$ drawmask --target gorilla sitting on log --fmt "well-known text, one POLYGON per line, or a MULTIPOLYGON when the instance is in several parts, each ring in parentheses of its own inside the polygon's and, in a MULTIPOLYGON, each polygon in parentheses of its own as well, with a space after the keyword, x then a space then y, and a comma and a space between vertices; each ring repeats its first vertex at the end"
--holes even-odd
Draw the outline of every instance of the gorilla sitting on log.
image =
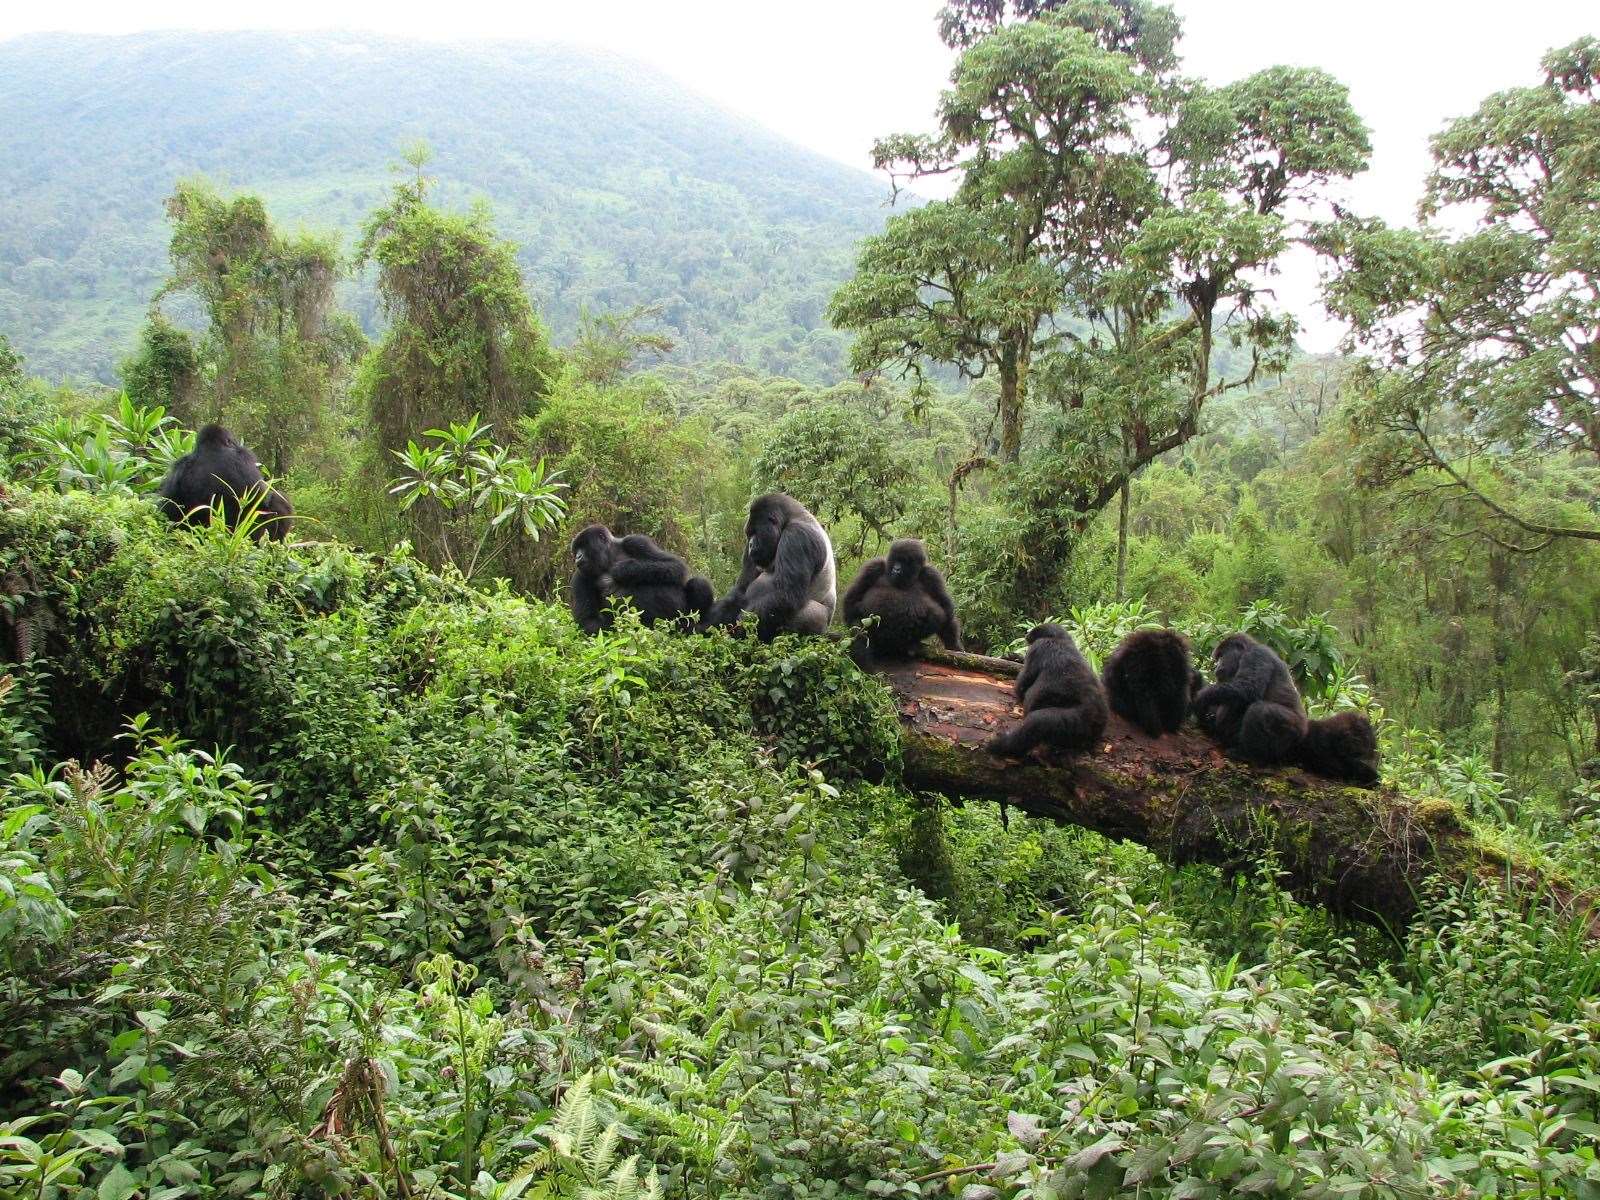
POLYGON ((1202 689, 1195 698, 1193 706, 1202 728, 1241 759, 1258 766, 1282 766, 1296 761, 1306 735, 1307 723, 1301 700, 1286 664, 1273 650, 1241 632, 1225 637, 1212 653, 1216 682, 1202 689))
POLYGON ((1352 710, 1340 712, 1325 718, 1310 720, 1297 759, 1298 765, 1315 774, 1364 787, 1375 787, 1379 780, 1379 756, 1376 734, 1369 717, 1352 710))
POLYGON ((1189 710, 1190 700, 1199 676, 1193 667, 1189 643, 1183 635, 1169 629, 1142 629, 1129 634, 1107 658, 1101 674, 1111 709, 1152 738, 1179 731, 1189 710))
POLYGON ((640 611, 643 624, 650 627, 660 620, 698 623, 713 605, 713 593, 709 582, 700 576, 690 576, 686 563, 644 534, 632 534, 617 539, 605 525, 594 524, 583 529, 570 543, 577 567, 571 581, 570 605, 575 620, 587 634, 613 629, 614 617, 606 602, 622 597, 640 611))
POLYGON ((1076 753, 1092 750, 1103 734, 1110 714, 1102 684, 1068 632, 1058 624, 1041 624, 1027 634, 1028 647, 1022 670, 1015 683, 1015 692, 1025 711, 1024 719, 1013 728, 990 739, 985 748, 992 754, 1015 758, 1026 756, 1037 744, 1076 753))
POLYGON ((208 424, 198 432, 194 449, 174 462, 157 490, 162 510, 176 523, 189 523, 197 517, 206 518, 212 510, 221 509, 228 528, 236 528, 242 512, 254 505, 260 521, 253 534, 281 541, 286 537, 294 510, 287 497, 267 484, 255 456, 221 425, 208 424))
POLYGON ((788 495, 771 492, 752 501, 745 528, 747 543, 741 575, 731 590, 715 605, 706 626, 735 624, 744 610, 757 614, 757 634, 765 643, 782 632, 821 634, 827 629, 837 601, 834 557, 831 541, 820 523, 805 507, 788 495))
POLYGON ((844 623, 854 627, 870 616, 878 620, 866 637, 873 655, 892 658, 905 657, 922 640, 937 633, 946 649, 962 650, 959 624, 941 572, 927 562, 924 544, 916 538, 895 539, 887 556, 867 560, 843 598, 844 623))

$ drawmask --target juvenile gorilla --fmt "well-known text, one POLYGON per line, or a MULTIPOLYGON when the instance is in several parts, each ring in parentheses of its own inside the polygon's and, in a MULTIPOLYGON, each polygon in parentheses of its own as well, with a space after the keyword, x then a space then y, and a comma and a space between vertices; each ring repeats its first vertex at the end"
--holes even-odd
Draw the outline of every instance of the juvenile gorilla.
POLYGON ((1013 728, 990 739, 985 749, 998 756, 1021 758, 1039 744, 1074 753, 1092 749, 1104 732, 1110 714, 1103 686, 1067 631, 1058 624, 1041 624, 1027 634, 1028 648, 1021 673, 1015 682, 1015 692, 1025 711, 1024 719, 1013 728))
POLYGON ((1306 734, 1307 722, 1297 689, 1283 660, 1271 649, 1240 632, 1224 638, 1212 654, 1216 682, 1202 689, 1193 702, 1201 726, 1227 749, 1246 761, 1259 766, 1278 766, 1294 762, 1306 734))
POLYGON ((936 633, 948 649, 961 650, 959 624, 941 572, 928 564, 923 543, 916 538, 894 540, 887 556, 870 559, 863 566, 842 600, 844 623, 854 627, 868 617, 877 617, 877 625, 866 635, 873 654, 883 657, 904 657, 925 638, 936 633))
POLYGON ((1379 758, 1376 734, 1370 720, 1362 713, 1352 710, 1340 712, 1325 718, 1310 720, 1297 760, 1299 765, 1316 774, 1366 787, 1376 786, 1379 779, 1379 758))
POLYGON ((571 542, 576 568, 571 583, 571 607, 575 620, 586 633, 593 634, 613 628, 615 614, 606 607, 609 599, 623 597, 639 610, 644 624, 685 619, 696 622, 710 610, 714 598, 710 585, 703 577, 691 576, 683 559, 664 549, 644 534, 632 534, 617 539, 605 525, 586 526, 571 542))
POLYGON ((758 616, 758 637, 767 642, 782 632, 820 634, 826 630, 837 602, 834 555, 830 539, 818 520, 800 503, 783 493, 770 493, 759 497, 751 503, 745 529, 747 541, 742 572, 734 587, 715 605, 707 626, 736 624, 742 611, 751 611, 758 616))
POLYGON ((1148 629, 1132 632, 1108 657, 1101 673, 1111 709, 1153 738, 1179 730, 1188 712, 1195 673, 1188 640, 1174 630, 1148 629))
POLYGON ((209 424, 198 432, 194 450, 174 461, 158 489, 161 508, 172 521, 185 524, 198 517, 203 519, 207 509, 220 509, 229 528, 236 527, 242 510, 259 499, 257 510, 260 522, 255 535, 282 541, 287 535, 293 510, 288 498, 268 485, 253 454, 221 425, 209 424))

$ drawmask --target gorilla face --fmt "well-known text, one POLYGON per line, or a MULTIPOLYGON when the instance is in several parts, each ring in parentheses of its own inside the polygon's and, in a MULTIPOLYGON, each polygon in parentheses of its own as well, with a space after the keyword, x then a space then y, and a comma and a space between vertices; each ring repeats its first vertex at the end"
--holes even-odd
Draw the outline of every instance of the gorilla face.
POLYGON ((752 508, 746 527, 749 554, 752 561, 763 570, 770 570, 775 560, 784 522, 782 514, 775 506, 763 506, 758 508, 752 508))
POLYGON ((915 539, 899 539, 892 544, 888 556, 887 574, 891 585, 900 588, 908 588, 918 580, 927 561, 925 551, 921 542, 915 539))
POLYGON ((572 540, 571 547, 577 569, 581 573, 591 578, 598 578, 611 568, 615 553, 616 540, 607 527, 598 524, 586 527, 572 540))

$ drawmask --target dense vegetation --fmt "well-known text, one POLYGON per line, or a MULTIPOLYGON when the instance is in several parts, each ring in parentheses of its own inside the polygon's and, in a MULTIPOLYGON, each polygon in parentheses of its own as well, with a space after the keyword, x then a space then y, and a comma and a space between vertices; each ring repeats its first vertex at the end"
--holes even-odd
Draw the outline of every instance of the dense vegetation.
MULTIPOLYGON (((1280 70, 1216 89, 1182 75, 1176 18, 1160 5, 961 0, 943 15, 955 68, 936 134, 886 140, 885 162, 965 169, 957 194, 873 225, 831 307, 862 376, 766 374, 781 333, 717 270, 694 362, 658 362, 667 342, 698 336, 663 312, 660 248, 642 250, 636 279, 600 255, 583 269, 634 288, 550 331, 554 284, 521 216, 455 204, 504 133, 462 122, 333 210, 356 238, 284 230, 283 214, 327 195, 348 150, 391 156, 407 124, 295 124, 278 108, 236 112, 238 130, 294 128, 314 148, 299 176, 260 145, 163 118, 172 146, 217 146, 267 197, 164 174, 169 271, 138 286, 172 310, 94 351, 120 361, 118 387, 69 386, 23 321, 0 344, 0 1147, 0 1194, 34 1196, 716 1196, 1589 1197, 1600 1195, 1600 958, 1589 918, 1497 882, 1427 891, 1409 929, 1354 927, 1283 894, 1273 861, 1174 870, 1140 848, 906 790, 891 696, 832 640, 667 635, 622 614, 614 634, 583 637, 561 602, 569 536, 592 520, 651 534, 724 586, 738 570, 749 497, 782 488, 829 525, 845 577, 895 536, 920 535, 948 574, 970 644, 1004 653, 1040 615, 1063 619, 1096 661, 1135 626, 1169 622, 1205 646, 1242 627, 1282 654, 1313 711, 1358 704, 1380 725, 1386 784, 1451 807, 1479 838, 1583 900, 1600 888, 1600 468, 1593 451, 1600 133, 1600 43, 1581 41, 1439 137, 1431 199, 1485 218, 1465 236, 1314 211, 1326 180, 1359 168, 1366 136, 1336 80, 1280 70), (219 418, 252 445, 298 509, 288 545, 221 526, 172 529, 148 498, 197 425, 219 418), (1239 281, 1300 239, 1322 251, 1365 356, 1296 356, 1289 327, 1239 281), (1099 179, 1105 204, 1063 204, 1059 183, 1099 179), (934 288, 904 286, 932 255, 948 272, 934 288), (360 262, 376 309, 348 289, 360 262)), ((833 288, 826 252, 772 251, 820 300, 793 321, 810 330, 833 288)), ((669 172, 682 118, 665 109, 633 170, 669 172)), ((780 218, 836 228, 856 180, 841 174, 821 212, 780 218)), ((187 73, 238 87, 250 60, 220 56, 187 73)), ((133 45, 155 62, 182 38, 104 44, 106 71, 133 45)), ((316 94, 334 41, 307 44, 304 89, 316 94)), ((27 208, 0 235, 33 236, 56 218, 27 208)), ((292 44, 267 37, 216 42, 285 58, 292 44)), ((551 166, 547 196, 594 199, 551 166)), ((83 54, 83 42, 42 40, 29 53, 83 54)), ((472 103, 516 109, 497 84, 472 103)))
MULTIPOLYGON (((282 220, 342 235, 348 253, 367 214, 383 200, 400 148, 421 137, 434 145, 451 207, 493 199, 552 329, 569 338, 582 313, 661 305, 660 322, 687 360, 743 362, 753 369, 818 378, 842 365, 846 339, 817 327, 832 290, 848 276, 852 243, 882 223, 883 186, 869 176, 816 156, 714 106, 642 64, 569 47, 405 42, 366 34, 164 33, 112 38, 42 34, 0 42, 0 163, 0 324, 41 375, 112 382, 162 272, 162 203, 176 180, 200 174, 257 190, 282 220)), ((371 334, 378 326, 378 297, 369 276, 342 290, 343 302, 371 334)))

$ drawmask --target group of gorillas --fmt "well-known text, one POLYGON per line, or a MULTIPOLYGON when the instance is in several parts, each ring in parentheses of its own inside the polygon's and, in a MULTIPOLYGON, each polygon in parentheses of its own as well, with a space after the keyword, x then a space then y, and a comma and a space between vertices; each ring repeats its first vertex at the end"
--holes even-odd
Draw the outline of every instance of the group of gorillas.
MULTIPOLYGON (((1193 665, 1188 640, 1172 630, 1140 630, 1128 636, 1109 656, 1099 677, 1062 626, 1042 623, 1028 633, 1025 660, 1014 687, 1024 718, 987 744, 994 754, 1018 759, 1040 746, 1071 753, 1087 753, 1096 747, 1113 711, 1154 738, 1178 732, 1188 714, 1232 755, 1259 766, 1297 765, 1327 777, 1370 787, 1378 781, 1376 736, 1368 718, 1355 711, 1309 720, 1287 667, 1274 651, 1240 632, 1223 639, 1213 654, 1214 682, 1207 685, 1193 665)), ((618 537, 602 524, 586 527, 572 541, 571 611, 580 627, 590 635, 612 628, 617 600, 638 609, 643 623, 696 632, 739 625, 744 613, 754 614, 757 635, 765 642, 782 633, 822 634, 831 623, 838 597, 831 538, 813 514, 787 494, 771 493, 752 501, 745 526, 746 544, 739 578, 720 599, 704 577, 691 574, 684 560, 641 533, 618 537)), ((843 597, 843 618, 850 628, 865 627, 857 648, 877 659, 905 658, 922 640, 936 635, 949 650, 962 649, 959 623, 941 572, 929 563, 921 540, 894 540, 887 555, 866 561, 843 597)), ((213 424, 199 430, 194 449, 174 462, 157 491, 162 509, 176 523, 220 511, 230 528, 253 506, 259 517, 255 535, 283 540, 294 512, 288 498, 268 484, 254 455, 222 426, 213 424)))
MULTIPOLYGON (((1239 632, 1222 640, 1213 654, 1214 683, 1207 684, 1193 666, 1188 640, 1172 630, 1136 630, 1113 651, 1098 677, 1063 626, 1043 623, 1028 632, 1025 659, 1014 689, 1025 716, 986 745, 996 755, 1020 759, 1039 746, 1076 754, 1094 750, 1113 711, 1154 739, 1178 731, 1189 715, 1232 756, 1261 767, 1295 765, 1323 776, 1364 786, 1378 781, 1377 739, 1369 719, 1355 710, 1309 720, 1287 666, 1272 649, 1239 632)), ((757 635, 765 642, 784 632, 820 634, 830 625, 836 603, 836 573, 831 541, 820 523, 803 505, 785 494, 759 496, 750 506, 741 576, 720 600, 705 577, 691 574, 685 562, 640 533, 618 538, 604 525, 590 525, 575 537, 571 605, 578 624, 590 634, 612 627, 614 601, 625 600, 640 612, 642 621, 697 632, 738 624, 744 612, 755 614, 757 635)), ((844 595, 843 619, 852 629, 867 624, 861 640, 874 659, 906 657, 924 639, 936 635, 948 649, 961 650, 960 626, 943 577, 917 539, 898 539, 886 555, 866 562, 844 595)))

